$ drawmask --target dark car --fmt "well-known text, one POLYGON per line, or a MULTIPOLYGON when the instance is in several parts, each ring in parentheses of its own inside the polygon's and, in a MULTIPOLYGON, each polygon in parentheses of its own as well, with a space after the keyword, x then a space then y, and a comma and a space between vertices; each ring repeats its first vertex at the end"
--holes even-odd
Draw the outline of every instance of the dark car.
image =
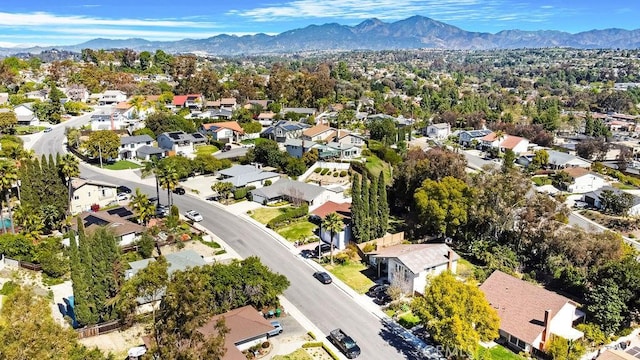
POLYGON ((151 203, 156 203, 158 202, 158 198, 156 197, 150 197, 149 199, 148 197, 148 202, 151 203))
POLYGON ((158 205, 160 206, 156 207, 156 217, 161 218, 163 218, 169 216, 170 212, 170 210, 168 206, 166 205, 158 205))
POLYGON ((314 277, 324 284, 329 284, 333 281, 332 280, 328 273, 319 271, 313 274, 314 277))
POLYGON ((313 256, 318 256, 330 251, 331 249, 331 245, 326 243, 322 243, 314 248, 313 252, 313 256))
POLYGON ((184 188, 180 187, 177 187, 172 191, 176 194, 180 195, 184 195, 186 192, 184 188))
POLYGON ((392 300, 391 296, 386 292, 388 291, 380 291, 382 292, 378 292, 375 297, 374 302, 379 305, 385 305, 391 302, 392 300))
POLYGON ((117 189, 117 193, 122 193, 131 194, 132 192, 131 188, 130 188, 126 186, 118 186, 117 189))
POLYGON ((377 284, 373 286, 366 292, 367 297, 368 296, 374 298, 376 298, 379 293, 382 292, 386 292, 390 285, 386 284, 377 284))

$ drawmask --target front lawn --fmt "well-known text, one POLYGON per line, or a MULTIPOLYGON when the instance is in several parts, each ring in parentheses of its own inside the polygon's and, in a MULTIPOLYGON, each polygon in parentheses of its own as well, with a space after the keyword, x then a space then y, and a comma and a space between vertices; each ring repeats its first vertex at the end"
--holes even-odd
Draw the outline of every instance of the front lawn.
POLYGON ((294 352, 287 355, 278 355, 272 358, 274 360, 313 360, 313 358, 309 355, 305 349, 299 349, 295 351, 294 352))
MULTIPOLYGON (((497 345, 489 349, 484 348, 479 346, 478 349, 478 355, 483 355, 488 354, 488 358, 495 360, 524 360, 524 358, 507 349, 499 345, 497 345)), ((484 357, 479 356, 480 359, 484 357)))
POLYGON ((289 208, 287 205, 283 207, 273 208, 260 208, 252 211, 249 215, 254 219, 261 223, 266 225, 270 220, 283 213, 289 208))
POLYGON ((23 126, 17 126, 14 128, 17 135, 32 134, 42 131, 47 127, 41 126, 27 126, 21 125, 23 126))
POLYGON ((360 262, 352 261, 348 261, 347 263, 340 265, 325 265, 326 269, 358 293, 363 294, 374 285, 374 282, 364 274, 368 269, 369 267, 360 262))
POLYGON ((122 160, 116 162, 112 164, 104 165, 104 168, 111 170, 117 170, 136 169, 141 168, 141 165, 135 163, 127 160, 122 160))
POLYGON ((196 155, 208 155, 213 154, 213 153, 218 151, 218 150, 215 146, 211 145, 203 145, 196 148, 196 155))
POLYGON ((292 224, 288 226, 283 227, 277 230, 278 235, 279 234, 291 242, 304 239, 314 236, 314 231, 317 227, 316 225, 308 221, 301 221, 292 224))

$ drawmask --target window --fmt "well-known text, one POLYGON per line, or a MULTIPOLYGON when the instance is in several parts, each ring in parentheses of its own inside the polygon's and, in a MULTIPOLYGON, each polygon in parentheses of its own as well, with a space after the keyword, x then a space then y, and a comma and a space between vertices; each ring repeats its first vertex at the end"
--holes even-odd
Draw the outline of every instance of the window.
POLYGON ((74 195, 73 199, 74 197, 74 200, 79 200, 79 196, 78 195, 74 195))

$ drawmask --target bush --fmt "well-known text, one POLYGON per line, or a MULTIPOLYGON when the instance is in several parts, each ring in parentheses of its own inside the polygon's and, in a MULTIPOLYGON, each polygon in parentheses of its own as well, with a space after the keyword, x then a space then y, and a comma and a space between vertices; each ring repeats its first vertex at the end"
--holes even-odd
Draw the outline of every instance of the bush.
POLYGON ((321 342, 307 342, 302 345, 302 348, 309 348, 318 347, 322 347, 323 343, 321 342))
POLYGON ((6 296, 11 294, 17 290, 20 286, 16 283, 12 281, 9 281, 4 284, 0 290, 0 295, 4 295, 6 296))
POLYGON ((314 169, 314 173, 320 173, 322 170, 322 168, 318 167, 314 169))
POLYGON ((347 171, 345 170, 341 170, 343 171, 340 171, 339 175, 340 177, 344 177, 347 176, 347 171))
POLYGON ((307 335, 310 337, 315 340, 316 339, 317 339, 316 335, 311 331, 309 331, 308 330, 307 335))
POLYGON ((265 349, 269 348, 270 344, 269 341, 266 341, 262 343, 261 347, 264 349, 265 349))
POLYGON ((376 244, 374 243, 369 243, 365 245, 362 250, 365 254, 366 253, 372 252, 376 250, 376 244))
POLYGON ((333 172, 332 176, 334 177, 338 177, 339 173, 337 172, 333 172))
POLYGON ((295 208, 291 208, 287 209, 284 213, 279 215, 268 222, 267 227, 273 229, 289 224, 292 220, 307 216, 308 212, 308 204, 304 203, 302 206, 295 208))
POLYGON ((367 148, 366 148, 362 150, 361 155, 364 156, 371 156, 372 154, 371 150, 367 148))
POLYGON ((237 200, 246 198, 248 192, 246 188, 237 188, 233 193, 234 199, 236 199, 237 200))
POLYGON ((326 168, 323 168, 320 174, 321 175, 327 175, 325 174, 329 173, 330 169, 326 168))
POLYGON ((415 315, 411 313, 408 313, 403 315, 399 317, 398 323, 402 326, 408 329, 412 328, 420 323, 420 318, 419 318, 415 315))

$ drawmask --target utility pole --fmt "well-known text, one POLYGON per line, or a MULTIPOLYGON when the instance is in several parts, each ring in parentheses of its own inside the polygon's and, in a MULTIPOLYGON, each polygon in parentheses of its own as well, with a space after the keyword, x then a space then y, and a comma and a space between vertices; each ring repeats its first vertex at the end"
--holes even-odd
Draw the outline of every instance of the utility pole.
POLYGON ((99 154, 100 168, 103 168, 103 163, 102 156, 101 145, 102 144, 98 143, 99 150, 99 154))

